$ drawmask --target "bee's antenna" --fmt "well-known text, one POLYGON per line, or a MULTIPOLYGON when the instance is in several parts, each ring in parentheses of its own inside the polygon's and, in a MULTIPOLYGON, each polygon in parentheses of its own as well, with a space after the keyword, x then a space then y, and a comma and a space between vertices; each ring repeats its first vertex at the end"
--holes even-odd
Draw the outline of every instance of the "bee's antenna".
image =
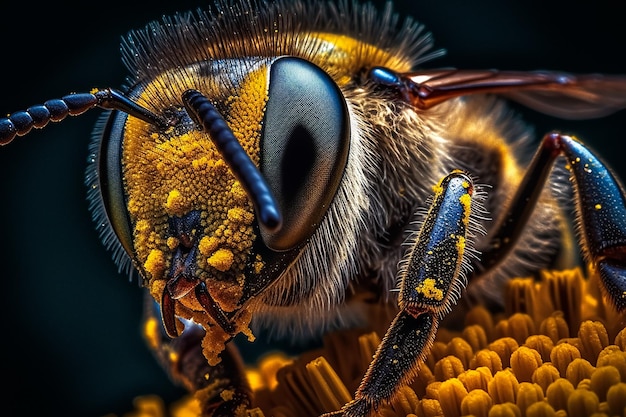
POLYGON ((209 135, 226 162, 251 198, 259 219, 260 226, 269 231, 274 231, 280 228, 283 220, 277 204, 263 176, 236 138, 218 111, 204 94, 196 90, 188 90, 183 93, 182 98, 189 114, 209 135))
POLYGON ((0 145, 5 145, 9 143, 17 136, 26 135, 33 128, 43 128, 50 122, 57 122, 64 119, 69 115, 79 115, 95 107, 122 111, 147 122, 160 128, 165 128, 171 125, 171 122, 132 101, 117 90, 107 88, 102 90, 97 90, 91 93, 73 93, 58 99, 49 100, 40 105, 32 106, 25 110, 12 113, 8 117, 0 119, 0 145))

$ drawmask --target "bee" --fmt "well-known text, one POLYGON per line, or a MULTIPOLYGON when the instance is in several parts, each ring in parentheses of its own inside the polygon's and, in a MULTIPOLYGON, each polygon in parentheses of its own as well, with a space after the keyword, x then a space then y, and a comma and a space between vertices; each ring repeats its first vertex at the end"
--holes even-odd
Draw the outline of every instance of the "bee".
MULTIPOLYGON (((390 182, 402 189, 402 193, 407 193, 412 198, 409 198, 403 195, 401 201, 410 200, 406 207, 402 207, 401 211, 405 211, 412 215, 419 206, 424 207, 427 203, 430 192, 430 187, 438 182, 449 171, 457 168, 461 168, 473 175, 482 183, 487 184, 494 188, 497 188, 494 186, 501 184, 496 177, 489 177, 488 169, 490 165, 478 163, 476 157, 478 156, 475 150, 472 154, 473 147, 468 147, 466 151, 470 152, 463 158, 459 158, 453 162, 463 162, 464 166, 459 166, 455 164, 438 162, 434 164, 437 169, 432 170, 429 174, 429 177, 425 177, 424 171, 427 169, 425 167, 417 173, 403 172, 395 176, 386 176, 386 178, 392 178, 394 179, 390 182), (420 179, 419 190, 410 190, 411 186, 409 183, 415 180, 415 176, 420 179), (408 175, 410 173, 413 175, 408 175)), ((385 256, 376 261, 384 260, 383 266, 377 267, 387 275, 384 279, 382 275, 373 281, 383 282, 383 287, 379 289, 379 293, 385 297, 386 293, 390 300, 394 298, 393 294, 394 294, 396 274, 395 275, 396 266, 401 258, 401 251, 399 248, 394 255, 385 256)), ((397 96, 406 93, 399 84, 393 81, 394 73, 386 72, 383 71, 374 77, 374 83, 378 84, 378 88, 376 90, 376 95, 380 95, 380 97, 376 96, 378 99, 383 98, 386 100, 398 100, 397 96), (384 83, 385 80, 391 82, 384 83)), ((294 320, 297 322, 290 324, 285 322, 279 323, 275 322, 271 316, 268 316, 266 327, 270 327, 274 326, 278 327, 282 326, 286 329, 296 328, 303 331, 305 334, 305 324, 309 325, 309 319, 307 315, 301 316, 296 315, 294 320)), ((482 112, 486 114, 498 114, 504 110, 498 110, 499 105, 494 101, 490 101, 486 99, 478 98, 468 98, 467 100, 471 103, 477 103, 476 105, 480 110, 478 114, 482 112)), ((490 196, 484 203, 486 208, 489 212, 489 216, 493 218, 498 218, 497 204, 494 195, 497 195, 497 192, 490 188, 486 189, 490 196)), ((404 241, 404 232, 406 228, 404 226, 394 235, 395 239, 393 239, 383 233, 380 238, 383 239, 382 246, 390 245, 390 242, 394 242, 392 246, 397 245, 399 241, 404 241)), ((300 302, 305 293, 303 292, 298 293, 295 288, 295 286, 304 284, 301 282, 292 280, 290 285, 277 292, 287 292, 287 289, 293 288, 296 292, 291 297, 293 298, 293 302, 300 302)), ((431 110, 423 110, 423 116, 427 115, 432 116, 427 112, 433 112, 439 115, 436 117, 444 117, 439 113, 446 109, 446 106, 451 107, 452 105, 446 102, 440 105, 443 107, 436 107, 431 110)), ((386 219, 388 223, 400 222, 400 224, 411 223, 410 219, 404 219, 399 215, 390 215, 390 219, 386 219)), ((367 68, 359 68, 357 73, 353 74, 355 79, 362 80, 368 80, 367 72, 363 71, 367 68)), ((90 290, 83 296, 88 298, 91 301, 98 298, 98 291, 90 290), (90 291, 92 295, 87 295, 90 291)), ((354 96, 349 99, 354 103, 363 101, 367 103, 367 95, 363 94, 362 96, 354 96)), ((486 238, 478 238, 479 242, 475 242, 474 246, 480 251, 485 252, 485 250, 481 246, 480 239, 486 240, 486 238)), ((493 229, 495 223, 484 221, 484 226, 488 231, 493 229)), ((509 126, 504 122, 501 123, 513 131, 518 127, 513 121, 509 126)), ((444 152, 446 149, 435 148, 428 151, 435 153, 444 152)), ((418 37, 412 39, 416 41, 415 46, 417 49, 421 43, 417 41, 425 39, 418 37)), ((428 159, 428 155, 423 155, 424 159, 416 161, 416 163, 425 163, 428 159)), ((88 309, 77 309, 82 315, 88 315, 88 309)), ((170 319, 170 329, 167 329, 172 333, 178 332, 176 328, 172 328, 172 322, 170 319)), ((336 174, 338 175, 331 175, 332 178, 344 180, 344 176, 336 174)), ((495 116, 492 118, 488 119, 490 123, 496 125, 497 119, 495 116)), ((388 224, 383 227, 387 232, 392 230, 391 224, 388 224)), ((556 233, 559 228, 555 225, 554 230, 548 230, 548 234, 556 233)), ((507 156, 509 152, 511 153, 518 151, 513 148, 506 148, 507 156)), ((400 129, 400 127, 391 128, 389 136, 396 136, 393 133, 395 129, 400 129)), ((378 269, 372 265, 368 265, 367 270, 371 270, 370 272, 378 269)), ((324 260, 334 265, 338 261, 333 259, 324 260)), ((359 118, 364 119, 367 112, 361 111, 359 118)), ((296 9, 296 7, 285 5, 287 11, 296 9)), ((525 134, 523 133, 515 134, 519 141, 525 134)), ((139 269, 145 268, 145 262, 141 262, 138 266, 139 269)), ((327 325, 332 326, 332 317, 329 316, 327 325)), ((227 324, 225 323, 216 323, 222 328, 227 324)), ((387 45, 391 48, 393 47, 392 42, 389 40, 387 45)), ((551 206, 548 204, 545 205, 545 210, 549 210, 551 206)), ((480 287, 478 283, 475 288, 484 288, 489 289, 489 287, 480 287)), ((358 261, 359 267, 362 267, 363 261, 358 261)), ((284 252, 283 248, 278 248, 280 253, 284 252)), ((380 108, 388 111, 389 110, 386 106, 380 108)), ((545 216, 546 219, 553 217, 547 214, 545 216)), ((472 297, 469 289, 468 292, 468 298, 472 297)), ((176 106, 181 107, 181 103, 176 102, 176 106)), ((63 283, 58 282, 57 286, 63 286, 63 283)), ((367 220, 373 223, 377 223, 379 221, 367 220)), ((533 267, 538 268, 543 265, 534 265, 533 267)), ((119 349, 119 342, 117 342, 115 347, 119 349)), ((427 64, 429 60, 424 60, 423 64, 427 64)), ((460 99, 456 101, 452 101, 455 103, 463 101, 460 99)), ((472 143, 476 146, 480 146, 480 143, 472 143)), ((547 213, 558 213, 558 211, 553 212, 545 211, 547 213)), ((356 227, 356 224, 351 224, 350 227, 356 227)), ((355 278, 357 275, 356 270, 355 268, 354 274, 355 278)), ((484 145, 487 149, 491 149, 488 145, 484 145)), ((497 293, 497 289, 493 289, 493 293, 497 293)), ((170 47, 167 52, 173 52, 170 47)), ((249 68, 246 68, 246 71, 253 71, 249 68)), ((391 154, 386 158, 391 160, 391 154)), ((349 250, 348 253, 353 253, 354 250, 349 250)), ((381 19, 386 23, 391 23, 383 19, 381 19)), ((348 111, 355 111, 351 107, 348 111)), ((302 16, 298 16, 298 19, 303 19, 302 16)), ((359 223, 357 220, 350 223, 359 223)), ((408 126, 401 128, 404 129, 408 129, 408 126)), ((417 166, 412 168, 417 171, 417 166)), ((176 200, 174 195, 171 200, 176 200)), ((544 229, 537 231, 540 232, 544 232, 544 229)), ((393 152, 392 155, 396 155, 397 152, 393 152)), ((409 39, 403 40, 408 43, 409 39)), ((390 198, 389 195, 383 198, 390 198)), ((397 110, 395 105, 393 110, 397 110)), ((380 114, 380 109, 376 112, 380 114)), ((506 130, 503 126, 501 130, 506 130)), ((427 168, 431 168, 430 163, 427 168)), ((546 264, 551 260, 546 260, 546 264)), ((428 53, 425 49, 424 54, 428 53)), ((451 128, 447 125, 444 125, 448 128, 451 128)), ((343 6, 349 7, 347 4, 343 6)), ((371 43, 375 43, 373 39, 371 43)), ((426 55, 421 55, 419 56, 423 57, 426 55)), ((406 104, 402 104, 402 108, 406 104)), ((513 140, 513 138, 507 138, 508 139, 513 140)), ((326 205, 330 204, 326 201, 326 205)), ((550 250, 546 250, 546 252, 550 252, 550 250)), ((27 294, 26 290, 23 294, 27 294)), ((29 300, 27 301, 31 302, 34 300, 29 300)), ((301 337, 305 337, 304 333, 301 337)), ((390 116, 393 114, 390 112, 390 116)), ((335 220, 339 220, 337 217, 335 220)), ((356 232, 350 232, 353 234, 356 232)), ((359 233, 359 239, 361 234, 359 233)), ((403 204, 398 207, 405 205, 403 204)), ((523 155, 518 156, 523 157, 523 155)), ((74 255, 73 257, 78 257, 74 255)), ((349 268, 344 269, 349 270, 349 268)))

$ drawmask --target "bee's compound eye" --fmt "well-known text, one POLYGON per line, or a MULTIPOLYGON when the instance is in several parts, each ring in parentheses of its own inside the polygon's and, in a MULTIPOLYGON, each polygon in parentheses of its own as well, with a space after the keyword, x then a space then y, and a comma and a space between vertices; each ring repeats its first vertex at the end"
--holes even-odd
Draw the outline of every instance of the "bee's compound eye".
POLYGON ((260 167, 277 201, 283 216, 283 226, 275 233, 262 233, 265 244, 273 250, 287 250, 302 242, 312 234, 323 218, 339 186, 347 162, 350 138, 349 116, 344 96, 334 81, 325 71, 308 61, 293 57, 281 57, 273 63, 270 70, 269 93, 263 124, 260 167))
POLYGON ((125 130, 125 125, 128 115, 118 111, 113 111, 101 118, 94 132, 94 138, 91 145, 92 153, 97 156, 89 163, 87 170, 87 180, 90 204, 90 208, 103 242, 108 249, 112 250, 115 261, 121 269, 127 267, 134 253, 130 221, 125 199, 121 160, 122 146, 125 130))

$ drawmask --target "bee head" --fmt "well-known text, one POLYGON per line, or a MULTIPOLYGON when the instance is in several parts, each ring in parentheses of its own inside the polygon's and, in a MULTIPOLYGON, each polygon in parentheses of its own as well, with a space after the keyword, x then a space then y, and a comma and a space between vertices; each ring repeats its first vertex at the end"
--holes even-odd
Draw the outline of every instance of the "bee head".
POLYGON ((345 100, 334 80, 315 64, 300 58, 285 56, 253 61, 237 60, 189 65, 184 71, 172 70, 134 88, 129 95, 136 102, 171 122, 165 128, 116 110, 109 114, 96 140, 98 144, 97 172, 91 172, 99 181, 95 212, 108 220, 115 235, 152 294, 161 304, 166 331, 174 337, 179 331, 176 316, 192 319, 208 327, 217 324, 228 333, 236 333, 241 327, 235 319, 245 303, 277 279, 299 253, 324 216, 339 185, 347 159, 350 139, 349 119, 345 100))
MULTIPOLYGON (((92 192, 98 225, 110 223, 112 231, 103 231, 104 239, 122 260, 129 258, 153 296, 160 303, 167 332, 174 337, 182 327, 176 317, 189 318, 207 328, 218 327, 233 335, 247 325, 246 304, 276 282, 301 256, 312 257, 309 242, 322 226, 328 235, 328 214, 338 190, 347 197, 344 175, 349 159, 354 118, 350 117, 349 101, 344 94, 364 68, 379 65, 407 71, 413 59, 392 53, 402 46, 376 47, 355 37, 334 34, 343 21, 339 14, 327 20, 300 21, 296 16, 326 16, 325 9, 299 4, 302 9, 278 2, 255 11, 226 7, 218 14, 181 15, 128 35, 121 52, 134 77, 127 95, 132 102, 163 119, 173 121, 164 126, 114 110, 103 123, 94 142, 94 153, 98 155, 88 177, 99 191, 92 192), (224 147, 216 143, 229 136, 224 147)), ((342 214, 332 209, 333 217, 354 214, 361 205, 342 203, 342 214)), ((422 27, 411 24, 408 39, 418 39, 422 27)), ((431 47, 427 37, 414 48, 418 53, 431 47)), ((335 253, 347 253, 348 249, 342 246, 335 253)), ((374 41, 376 31, 367 25, 374 41)), ((352 238, 343 246, 356 244, 352 238)))

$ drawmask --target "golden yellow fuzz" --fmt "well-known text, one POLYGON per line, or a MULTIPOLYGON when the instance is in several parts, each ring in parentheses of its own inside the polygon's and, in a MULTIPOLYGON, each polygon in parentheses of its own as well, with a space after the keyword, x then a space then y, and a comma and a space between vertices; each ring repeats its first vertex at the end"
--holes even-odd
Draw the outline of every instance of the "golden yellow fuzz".
POLYGON ((323 66, 325 71, 332 76, 339 86, 341 86, 352 81, 355 73, 365 67, 364 63, 372 64, 392 68, 396 71, 401 72, 410 71, 412 67, 410 62, 401 58, 394 54, 358 40, 352 37, 330 33, 324 33, 318 32, 306 35, 320 43, 320 48, 326 52, 317 54, 308 58, 314 63, 319 65, 323 60, 323 66))

